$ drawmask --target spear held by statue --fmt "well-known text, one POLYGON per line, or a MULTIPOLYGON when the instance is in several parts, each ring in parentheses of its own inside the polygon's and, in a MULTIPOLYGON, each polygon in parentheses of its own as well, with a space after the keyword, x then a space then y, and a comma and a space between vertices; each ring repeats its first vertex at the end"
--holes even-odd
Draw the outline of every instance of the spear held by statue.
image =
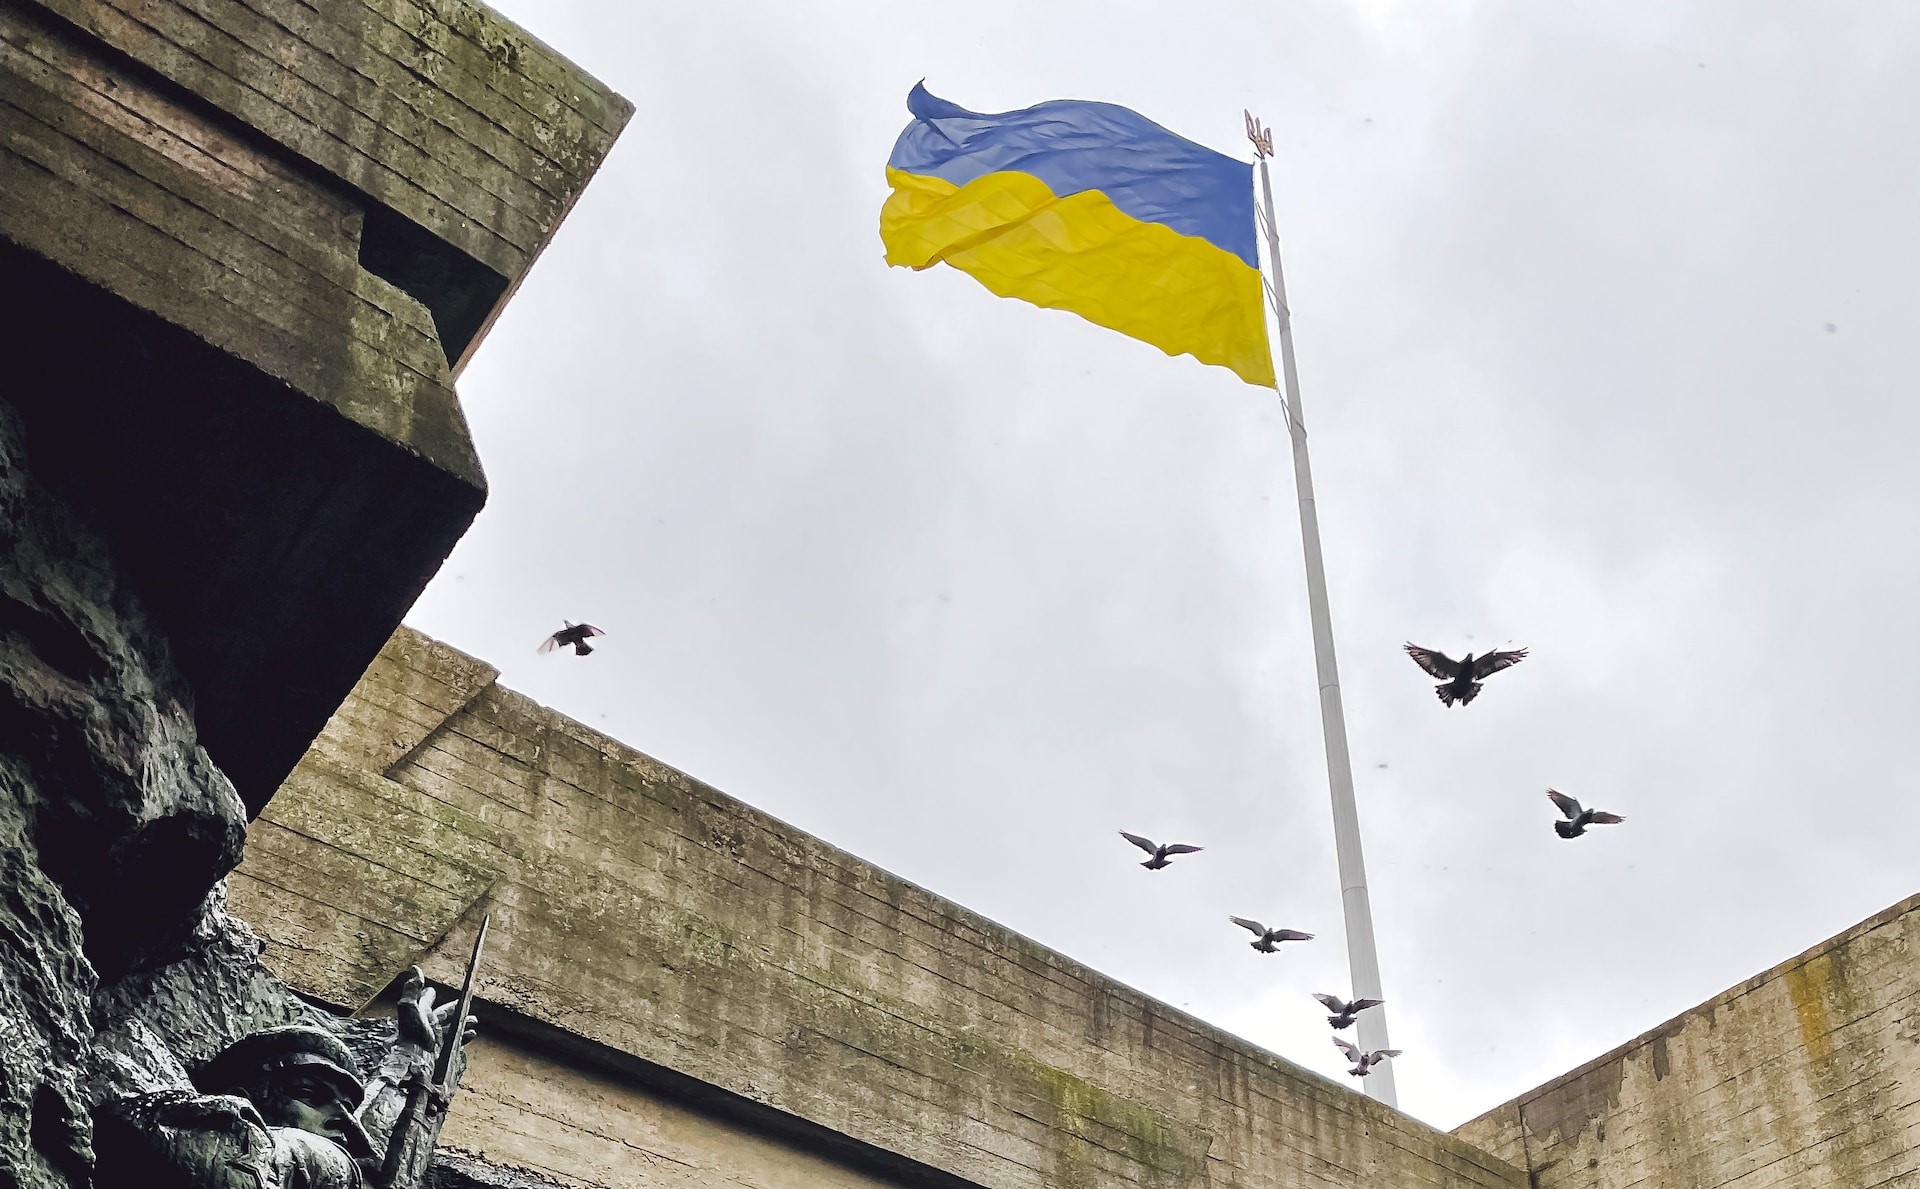
MULTIPOLYGON (((378 1189, 419 1189, 456 1084, 455 1063, 471 1023, 471 1011, 476 975, 490 924, 490 914, 481 920, 456 1006, 444 1022, 444 1029, 436 1039, 437 1048, 430 1073, 416 1066, 407 1073, 405 1102, 395 1121, 377 1180, 378 1189)), ((439 1014, 428 1011, 427 1019, 439 1014)))

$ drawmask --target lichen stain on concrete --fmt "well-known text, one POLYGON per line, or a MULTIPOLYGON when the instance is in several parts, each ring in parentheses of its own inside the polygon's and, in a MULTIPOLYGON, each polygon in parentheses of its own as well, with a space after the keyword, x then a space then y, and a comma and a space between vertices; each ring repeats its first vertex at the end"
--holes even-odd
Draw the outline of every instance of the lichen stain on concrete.
POLYGON ((1060 1144, 1055 1183, 1065 1187, 1093 1186, 1103 1180, 1087 1158, 1086 1145, 1111 1148, 1117 1137, 1128 1156, 1145 1175, 1140 1185, 1184 1187, 1200 1170, 1212 1137, 1182 1124, 1159 1111, 1103 1089, 1067 1071, 1033 1060, 1024 1054, 1006 1052, 1001 1058, 1010 1064, 1023 1067, 1059 1115, 1055 1124, 1085 1144, 1060 1144))
POLYGON ((1826 953, 1785 971, 1783 976, 1794 1010, 1803 1048, 1812 1061, 1828 1060, 1832 1052, 1832 1025, 1827 998, 1833 986, 1835 971, 1832 953, 1826 953))
POLYGON ((1618 1109, 1625 1075, 1625 1060, 1623 1055, 1596 1067, 1576 1081, 1558 1088, 1555 1092, 1523 1103, 1521 1109, 1523 1131, 1530 1136, 1545 1137, 1550 1145, 1573 1144, 1589 1126, 1618 1109))
POLYGON ((1663 1035, 1655 1038, 1651 1046, 1651 1062, 1656 1082, 1664 1080, 1670 1072, 1670 1060, 1667 1037, 1663 1035))

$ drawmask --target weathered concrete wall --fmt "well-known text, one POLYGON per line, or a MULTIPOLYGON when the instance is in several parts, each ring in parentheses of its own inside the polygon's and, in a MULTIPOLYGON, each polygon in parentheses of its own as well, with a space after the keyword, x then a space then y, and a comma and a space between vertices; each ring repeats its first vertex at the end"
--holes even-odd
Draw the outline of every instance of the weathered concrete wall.
POLYGON ((451 380, 607 152, 631 107, 484 7, 453 0, 0 0, 0 290, 15 298, 0 326, 8 400, 21 414, 47 481, 106 535, 193 688, 202 740, 252 811, 271 795, 479 509, 486 489, 451 380))
POLYGON ((1618 1189, 1653 1186, 1681 1189, 1860 1189, 1920 1182, 1920 899, 1915 896, 1671 1021, 1644 1036, 1459 1128, 1455 1133, 1531 1172, 1536 1189, 1618 1189))
POLYGON ((109 57, 85 34, 32 4, 0 3, 0 91, 7 117, 0 155, 0 231, 13 241, 358 421, 389 439, 478 486, 479 466, 454 398, 446 360, 427 311, 419 302, 361 268, 358 257, 365 205, 221 117, 196 97, 161 84, 137 64, 109 57))
POLYGON ((488 667, 403 629, 390 643, 250 833, 247 860, 231 881, 234 908, 268 938, 267 964, 297 987, 343 1007, 360 1005, 414 959, 443 981, 456 979, 481 912, 493 913, 480 1013, 503 1046, 483 1049, 444 1136, 454 1146, 573 1184, 801 1185, 972 1184, 997 1189, 1127 1187, 1521 1186, 1517 1172, 1474 1149, 1132 991, 493 684, 488 667), (826 1159, 773 1158, 770 1142, 826 1159))
POLYGON ((631 106, 486 7, 468 0, 37 0, 55 13, 419 226, 502 277, 517 280, 545 243, 631 114, 631 106))
POLYGON ((741 1189, 750 1185, 781 1189, 889 1189, 910 1183, 886 1172, 870 1170, 678 1101, 670 1090, 652 1087, 635 1077, 554 1056, 533 1045, 493 1036, 476 1041, 470 1053, 470 1073, 454 1134, 443 1134, 442 1162, 464 1171, 496 1160, 564 1184, 678 1186, 687 1189, 741 1189))

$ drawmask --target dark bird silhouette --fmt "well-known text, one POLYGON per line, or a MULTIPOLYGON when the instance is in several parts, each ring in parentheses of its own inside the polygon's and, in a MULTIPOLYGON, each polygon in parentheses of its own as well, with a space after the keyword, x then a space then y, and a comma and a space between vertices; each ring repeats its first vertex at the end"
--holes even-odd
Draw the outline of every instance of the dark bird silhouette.
POLYGON ((1348 1002, 1330 994, 1316 993, 1312 996, 1334 1014, 1328 1017, 1328 1024, 1336 1030, 1342 1030, 1354 1024, 1357 1014, 1366 1009, 1381 1005, 1385 1001, 1380 999, 1362 998, 1348 1002))
POLYGON ((1386 1060, 1401 1055, 1402 1050, 1389 1049, 1379 1050, 1367 1053, 1342 1037, 1336 1036, 1331 1039, 1354 1065, 1349 1071, 1350 1075, 1358 1077, 1367 1077, 1372 1068, 1386 1060))
POLYGON ((1233 923, 1254 933, 1258 939, 1249 944, 1256 950, 1265 953, 1276 953, 1278 941, 1306 941, 1314 939, 1312 934, 1290 929, 1269 929, 1259 922, 1250 919, 1231 916, 1227 918, 1233 923))
POLYGON ((1172 855, 1200 852, 1202 847, 1185 844, 1174 844, 1158 845, 1152 841, 1141 836, 1122 831, 1121 836, 1136 846, 1149 853, 1151 857, 1140 865, 1150 870, 1158 870, 1168 865, 1172 855))
POLYGON ((1626 820, 1618 814, 1585 808, 1574 798, 1550 788, 1546 794, 1568 820, 1554 821, 1554 830, 1565 840, 1583 835, 1589 825, 1604 824, 1618 824, 1626 820))
POLYGON ((1491 651, 1477 658, 1469 652, 1462 661, 1455 661, 1441 653, 1407 643, 1404 649, 1419 667, 1442 684, 1436 688, 1437 697, 1450 708, 1456 701, 1463 705, 1470 703, 1480 691, 1482 680, 1488 676, 1518 663, 1528 655, 1527 648, 1491 651))
POLYGON ((576 624, 563 619, 563 628, 547 637, 538 648, 539 654, 546 654, 561 646, 572 646, 577 656, 589 655, 595 649, 586 641, 590 638, 606 635, 601 629, 585 623, 576 624))

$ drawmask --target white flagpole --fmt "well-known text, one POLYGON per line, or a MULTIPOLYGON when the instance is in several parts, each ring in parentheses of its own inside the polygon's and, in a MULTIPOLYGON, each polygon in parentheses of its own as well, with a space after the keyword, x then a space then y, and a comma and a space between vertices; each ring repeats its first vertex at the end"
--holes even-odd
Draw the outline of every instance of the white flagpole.
MULTIPOLYGON (((1271 278, 1268 291, 1278 322, 1284 410, 1291 439, 1328 772, 1330 783, 1336 852, 1352 985, 1350 998, 1383 998, 1334 647, 1305 427, 1303 422, 1289 310, 1286 299, 1267 158, 1272 155, 1271 136, 1248 113, 1247 126, 1258 159, 1271 278)), ((1362 1011, 1357 1018, 1358 1046, 1367 1053, 1390 1047, 1384 1006, 1362 1011)), ((1373 1067, 1363 1083, 1370 1095, 1397 1109, 1397 1095, 1391 1061, 1373 1067)))

